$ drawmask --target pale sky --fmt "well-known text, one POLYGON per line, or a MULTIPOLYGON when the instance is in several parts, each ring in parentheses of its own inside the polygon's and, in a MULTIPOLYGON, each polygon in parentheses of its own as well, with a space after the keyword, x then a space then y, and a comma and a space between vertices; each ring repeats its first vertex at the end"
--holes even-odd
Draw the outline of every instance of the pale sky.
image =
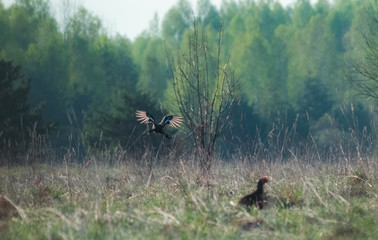
MULTIPOLYGON (((149 23, 153 18, 154 14, 158 13, 160 24, 164 16, 171 7, 176 4, 178 0, 69 0, 70 2, 74 2, 79 5, 82 5, 92 13, 101 19, 105 28, 112 34, 118 33, 132 40, 133 40, 140 34, 149 27, 149 23)), ((62 6, 62 2, 68 0, 50 0, 55 8, 59 10, 59 6, 62 6)), ((292 4, 297 0, 278 0, 284 5, 292 4)), ((222 0, 211 0, 212 4, 216 5, 219 10, 222 0)), ((0 0, 7 6, 16 0, 0 0)), ((193 9, 195 9, 197 0, 190 0, 193 9)), ((316 0, 312 0, 313 3, 316 0)))

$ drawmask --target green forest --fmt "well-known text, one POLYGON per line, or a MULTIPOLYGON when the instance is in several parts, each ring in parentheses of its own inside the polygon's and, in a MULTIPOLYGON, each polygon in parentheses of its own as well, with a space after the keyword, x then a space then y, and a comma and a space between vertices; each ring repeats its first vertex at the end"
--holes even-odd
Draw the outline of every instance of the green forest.
MULTIPOLYGON (((84 8, 67 5, 57 10, 62 17, 58 19, 48 0, 17 0, 7 8, 0 0, 0 136, 2 152, 20 152, 38 139, 51 147, 66 149, 73 146, 90 147, 119 146, 126 149, 134 149, 152 143, 160 143, 161 137, 140 138, 146 128, 137 122, 135 116, 135 110, 146 110, 160 117, 168 113, 181 115, 180 107, 175 104, 174 80, 180 57, 192 48, 193 32, 197 33, 210 55, 218 55, 218 65, 227 63, 228 70, 240 84, 229 112, 221 121, 228 121, 217 141, 217 151, 221 154, 247 148, 255 140, 267 145, 272 141, 296 145, 306 141, 315 142, 318 149, 330 150, 350 141, 346 137, 352 134, 359 139, 369 139, 374 143, 376 135, 376 97, 358 89, 351 79, 356 66, 368 60, 367 38, 372 34, 369 27, 377 12, 375 1, 344 0, 319 0, 314 5, 308 0, 298 0, 292 5, 285 7, 275 0, 237 1, 224 1, 219 9, 208 0, 198 0, 196 16, 188 0, 180 0, 160 19, 157 15, 151 16, 150 27, 146 29, 134 40, 118 34, 110 34, 99 17, 84 8), (290 143, 284 138, 290 135, 290 143)), ((181 143, 190 138, 186 127, 170 133, 181 143)), ((210 68, 209 73, 210 83, 215 76, 210 68)))

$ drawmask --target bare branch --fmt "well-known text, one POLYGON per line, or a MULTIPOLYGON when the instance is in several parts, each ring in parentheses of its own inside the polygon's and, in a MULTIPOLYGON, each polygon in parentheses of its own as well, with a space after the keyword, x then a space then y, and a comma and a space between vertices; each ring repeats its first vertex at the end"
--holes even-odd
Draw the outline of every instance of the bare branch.
POLYGON ((365 44, 364 49, 364 54, 361 59, 356 59, 348 65, 347 77, 354 86, 361 94, 374 99, 378 100, 378 18, 377 13, 375 9, 377 9, 376 3, 370 3, 366 10, 367 14, 366 15, 367 17, 366 22, 362 23, 366 28, 361 27, 361 34, 365 44))
POLYGON ((240 86, 239 81, 232 72, 227 58, 225 62, 221 60, 222 31, 219 32, 217 46, 216 50, 209 48, 208 40, 205 31, 200 34, 199 28, 194 21, 194 28, 186 51, 182 51, 175 62, 173 74, 173 86, 175 98, 175 102, 180 110, 182 115, 187 119, 186 126, 192 137, 195 145, 195 149, 200 159, 201 166, 204 173, 209 171, 212 165, 216 142, 225 128, 230 124, 230 116, 235 100, 237 90, 236 88, 240 86))

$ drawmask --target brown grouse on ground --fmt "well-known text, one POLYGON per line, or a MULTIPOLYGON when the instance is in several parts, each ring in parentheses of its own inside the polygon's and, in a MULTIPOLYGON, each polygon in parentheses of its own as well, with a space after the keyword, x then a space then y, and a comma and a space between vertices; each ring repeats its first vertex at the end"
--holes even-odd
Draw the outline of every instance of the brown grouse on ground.
POLYGON ((252 193, 241 198, 239 202, 240 205, 249 206, 255 206, 259 208, 259 209, 263 209, 264 205, 263 189, 263 185, 268 182, 269 182, 269 178, 265 176, 260 179, 259 180, 257 186, 257 190, 252 193))

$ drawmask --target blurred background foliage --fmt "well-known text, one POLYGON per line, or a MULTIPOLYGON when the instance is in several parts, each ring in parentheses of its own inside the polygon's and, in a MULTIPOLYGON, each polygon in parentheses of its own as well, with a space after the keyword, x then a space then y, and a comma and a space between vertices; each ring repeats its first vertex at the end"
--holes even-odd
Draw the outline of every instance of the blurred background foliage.
MULTIPOLYGON (((43 133, 54 123, 54 131, 48 130, 53 146, 65 146, 68 141, 67 135, 80 131, 84 143, 127 146, 136 141, 145 129, 135 122, 135 109, 148 110, 158 118, 170 110, 170 103, 173 92, 169 86, 172 57, 178 54, 180 48, 186 48, 193 25, 193 10, 188 0, 179 0, 160 21, 157 15, 151 17, 151 26, 133 41, 124 36, 109 34, 99 18, 80 6, 62 5, 62 9, 58 9, 62 18, 57 20, 48 0, 18 0, 8 8, 0 1, 0 59, 1 83, 0 136, 3 142, 21 141, 22 128, 34 128, 43 133), (12 80, 6 77, 8 71, 17 71, 12 80), (13 89, 5 91, 4 84, 8 84, 13 89)), ((373 128, 376 117, 372 107, 375 103, 357 95, 345 75, 347 60, 360 59, 364 49, 364 40, 361 34, 361 28, 368 20, 365 13, 375 1, 339 0, 330 1, 320 0, 314 4, 307 0, 298 0, 292 6, 284 7, 274 0, 248 1, 224 1, 219 9, 208 0, 198 0, 196 21, 206 33, 210 44, 217 45, 217 37, 222 26, 224 32, 221 57, 229 60, 236 74, 243 81, 243 91, 240 104, 235 108, 232 117, 233 123, 223 139, 221 146, 236 146, 255 139, 257 135, 270 137, 277 123, 295 129, 296 139, 301 140, 312 136, 319 146, 329 146, 337 135, 350 129, 375 136, 373 128)))

